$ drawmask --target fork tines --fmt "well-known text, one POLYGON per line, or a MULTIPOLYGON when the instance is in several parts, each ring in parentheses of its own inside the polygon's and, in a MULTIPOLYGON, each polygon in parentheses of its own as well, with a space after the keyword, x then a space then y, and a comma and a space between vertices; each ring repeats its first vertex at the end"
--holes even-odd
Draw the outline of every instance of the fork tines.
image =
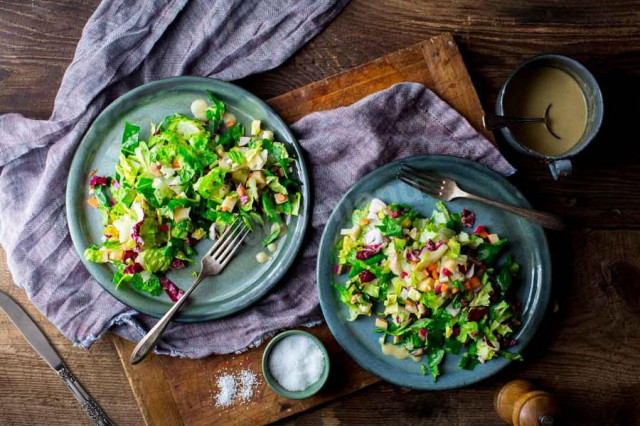
POLYGON ((398 179, 410 186, 430 196, 437 198, 442 198, 442 191, 444 187, 444 180, 440 177, 434 174, 420 170, 414 168, 405 164, 401 164, 397 176, 398 179))
POLYGON ((236 218, 232 224, 228 226, 221 236, 216 241, 207 254, 207 256, 211 256, 220 263, 224 263, 233 256, 250 230, 246 225, 243 220, 236 218))

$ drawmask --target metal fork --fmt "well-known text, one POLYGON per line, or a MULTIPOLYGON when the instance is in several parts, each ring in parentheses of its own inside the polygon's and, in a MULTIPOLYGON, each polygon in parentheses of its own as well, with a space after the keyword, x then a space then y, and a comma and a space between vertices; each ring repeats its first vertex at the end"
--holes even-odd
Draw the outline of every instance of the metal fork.
POLYGON ((250 231, 242 220, 236 219, 225 231, 204 256, 201 262, 201 269, 199 274, 193 283, 184 294, 158 322, 140 341, 132 352, 130 360, 131 364, 136 364, 140 362, 156 344, 157 341, 171 320, 180 309, 189 296, 204 279, 209 276, 220 274, 227 265, 242 243, 250 231))
POLYGON ((436 175, 432 173, 419 170, 405 164, 401 164, 397 177, 401 181, 430 196, 445 201, 450 201, 457 198, 466 198, 482 202, 505 210, 520 216, 532 222, 537 223, 546 228, 554 230, 562 230, 564 227, 562 220, 556 216, 551 214, 530 209, 518 207, 482 197, 469 193, 459 188, 456 181, 436 175))

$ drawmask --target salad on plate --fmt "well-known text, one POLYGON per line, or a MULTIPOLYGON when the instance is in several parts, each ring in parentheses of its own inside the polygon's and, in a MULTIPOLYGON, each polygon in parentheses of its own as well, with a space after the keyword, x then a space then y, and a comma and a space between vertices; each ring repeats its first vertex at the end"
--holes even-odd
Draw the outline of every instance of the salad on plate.
POLYGON ((208 92, 208 102, 199 98, 191 104, 192 116, 177 114, 166 116, 158 126, 152 123, 148 141, 141 140, 139 126, 126 122, 114 176, 100 176, 93 172, 89 184, 90 197, 88 203, 102 212, 104 228, 102 241, 86 249, 84 255, 88 261, 111 264, 116 268, 112 279, 117 288, 126 285, 158 297, 164 290, 174 302, 183 293, 165 274, 171 270, 184 268, 194 259, 196 243, 205 238, 214 239, 239 217, 251 230, 269 223, 269 232, 262 245, 273 247, 276 240, 285 234, 287 218, 298 215, 301 201, 300 185, 292 176, 294 159, 290 156, 284 143, 275 140, 273 132, 262 128, 261 122, 255 119, 247 130, 212 92, 208 92))
POLYGON ((337 249, 338 255, 335 273, 347 281, 343 284, 333 283, 341 302, 348 307, 349 320, 355 320, 360 316, 376 315, 374 331, 381 334, 380 343, 382 353, 402 359, 411 358, 416 362, 427 361, 421 365, 423 373, 436 380, 441 373, 441 365, 446 354, 461 355, 458 367, 469 370, 496 357, 521 360, 521 356, 506 350, 516 343, 513 337, 521 321, 520 304, 514 299, 512 288, 520 267, 507 255, 503 255, 507 241, 492 233, 484 226, 475 226, 475 214, 465 209, 460 213, 452 213, 439 201, 430 218, 422 217, 408 205, 388 204, 374 197, 364 208, 355 210, 352 215, 352 227, 342 230, 337 249))

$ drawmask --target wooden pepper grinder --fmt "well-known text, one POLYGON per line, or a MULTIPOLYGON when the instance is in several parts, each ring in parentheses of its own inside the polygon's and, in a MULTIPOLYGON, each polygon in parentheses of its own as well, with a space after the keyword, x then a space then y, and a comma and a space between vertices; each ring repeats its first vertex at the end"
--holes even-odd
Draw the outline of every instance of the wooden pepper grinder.
POLYGON ((494 405, 497 412, 502 419, 509 424, 516 426, 551 426, 558 424, 558 416, 560 412, 558 405, 554 397, 549 393, 536 389, 530 382, 523 380, 516 380, 510 382, 499 390, 494 399, 494 405))

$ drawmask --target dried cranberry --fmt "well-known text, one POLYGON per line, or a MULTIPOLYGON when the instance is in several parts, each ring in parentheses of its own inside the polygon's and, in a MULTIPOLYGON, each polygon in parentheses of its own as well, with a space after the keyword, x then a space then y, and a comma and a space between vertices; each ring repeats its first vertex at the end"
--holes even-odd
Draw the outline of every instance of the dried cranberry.
POLYGON ((408 274, 407 272, 403 271, 401 273, 401 278, 404 279, 408 274))
POLYGON ((444 276, 449 277, 451 276, 452 272, 447 268, 443 268, 442 271, 441 271, 444 276))
POLYGON ((393 211, 391 215, 393 219, 394 218, 397 218, 402 214, 398 211, 393 211))
POLYGON ((161 232, 168 232, 169 230, 169 225, 167 224, 162 224, 158 226, 158 230, 161 232))
POLYGON ((126 267, 123 271, 124 274, 131 274, 138 273, 143 271, 143 268, 141 264, 137 263, 133 263, 133 264, 126 267))
POLYGON ((436 250, 436 245, 432 240, 428 240, 426 244, 426 249, 430 252, 432 252, 436 250))
POLYGON ((167 277, 162 277, 160 280, 162 286, 165 291, 173 302, 177 301, 183 296, 184 292, 180 289, 171 281, 167 277))
POLYGON ((369 282, 375 279, 376 277, 374 274, 367 270, 363 270, 365 271, 360 272, 359 276, 361 283, 364 283, 369 282))
POLYGON ((434 290, 435 294, 440 294, 442 291, 442 284, 438 284, 438 286, 437 284, 434 290))
POLYGON ((476 308, 471 308, 468 313, 467 316, 467 320, 470 321, 474 321, 476 322, 482 319, 486 315, 488 311, 486 307, 480 307, 476 308))
POLYGON ((178 270, 179 269, 183 269, 186 267, 186 263, 182 260, 177 258, 174 258, 171 264, 171 268, 174 269, 178 270))
POLYGON ((474 225, 475 221, 475 214, 465 208, 461 213, 461 221, 463 226, 466 227, 471 227, 474 225))

